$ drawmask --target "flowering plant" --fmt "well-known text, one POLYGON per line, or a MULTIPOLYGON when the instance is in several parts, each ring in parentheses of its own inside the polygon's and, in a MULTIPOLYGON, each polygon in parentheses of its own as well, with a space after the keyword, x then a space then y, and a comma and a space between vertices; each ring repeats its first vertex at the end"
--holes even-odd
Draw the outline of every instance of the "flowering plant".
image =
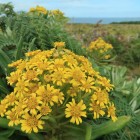
POLYGON ((91 42, 88 48, 87 49, 87 50, 91 57, 92 57, 97 60, 107 60, 111 57, 110 53, 111 55, 111 51, 113 48, 111 44, 107 43, 100 37, 96 40, 91 42))
POLYGON ((62 18, 63 17, 64 19, 64 13, 58 9, 52 10, 47 10, 45 7, 41 6, 37 6, 34 8, 35 7, 30 8, 29 13, 37 13, 45 15, 52 16, 56 18, 57 17, 61 17, 62 18))
POLYGON ((45 51, 38 50, 26 53, 26 59, 24 60, 21 59, 8 65, 14 69, 7 78, 9 84, 14 87, 13 92, 5 97, 0 103, 1 113, 0 111, 0 116, 9 119, 9 126, 21 125, 21 130, 27 133, 35 132, 36 133, 42 129, 47 131, 49 136, 49 131, 53 131, 52 126, 55 122, 55 127, 72 123, 78 125, 87 120, 88 119, 97 119, 103 116, 111 117, 113 121, 117 120, 115 113, 115 107, 113 103, 109 100, 109 95, 108 93, 112 90, 113 86, 110 82, 106 77, 102 77, 99 72, 98 72, 93 69, 91 64, 85 57, 76 55, 72 52, 64 48, 65 42, 55 42, 54 44, 55 48, 45 51))
POLYGON ((37 6, 34 8, 30 8, 30 12, 36 12, 41 13, 45 15, 49 12, 43 7, 41 6, 37 6))

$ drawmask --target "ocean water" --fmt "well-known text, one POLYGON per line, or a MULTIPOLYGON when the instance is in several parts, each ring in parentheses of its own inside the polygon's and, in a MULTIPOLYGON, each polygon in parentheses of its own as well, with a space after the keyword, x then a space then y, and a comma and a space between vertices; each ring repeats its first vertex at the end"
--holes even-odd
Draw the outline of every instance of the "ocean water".
POLYGON ((69 23, 84 23, 91 24, 95 24, 99 22, 102 24, 108 24, 113 22, 117 22, 132 21, 140 21, 140 17, 136 18, 69 18, 69 23))

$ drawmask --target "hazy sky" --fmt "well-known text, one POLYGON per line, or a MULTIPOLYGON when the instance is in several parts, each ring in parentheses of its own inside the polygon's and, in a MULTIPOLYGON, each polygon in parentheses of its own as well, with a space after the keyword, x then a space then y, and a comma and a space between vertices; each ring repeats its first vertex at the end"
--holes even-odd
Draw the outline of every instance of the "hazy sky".
POLYGON ((15 10, 18 11, 25 10, 23 11, 28 11, 30 7, 34 7, 37 5, 43 6, 47 9, 51 10, 52 9, 59 9, 64 12, 66 16, 71 17, 140 17, 140 0, 0 0, 0 3, 13 2, 11 3, 15 6, 15 10))

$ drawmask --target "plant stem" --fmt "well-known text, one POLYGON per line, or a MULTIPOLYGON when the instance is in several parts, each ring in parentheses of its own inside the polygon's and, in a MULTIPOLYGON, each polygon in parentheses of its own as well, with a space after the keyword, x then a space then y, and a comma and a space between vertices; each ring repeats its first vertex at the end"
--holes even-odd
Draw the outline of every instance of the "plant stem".
POLYGON ((86 131, 85 140, 91 140, 92 130, 92 125, 88 124, 86 124, 86 131))

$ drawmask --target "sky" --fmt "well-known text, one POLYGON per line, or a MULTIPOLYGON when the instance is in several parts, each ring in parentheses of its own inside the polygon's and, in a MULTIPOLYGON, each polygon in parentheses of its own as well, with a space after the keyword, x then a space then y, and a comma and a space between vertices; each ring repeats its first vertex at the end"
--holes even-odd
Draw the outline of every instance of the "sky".
POLYGON ((47 9, 50 10, 55 9, 59 9, 66 14, 65 15, 65 16, 70 17, 140 17, 140 0, 0 0, 0 3, 5 3, 10 2, 14 5, 15 9, 15 11, 27 11, 31 8, 29 7, 35 7, 36 5, 43 6, 47 9))

